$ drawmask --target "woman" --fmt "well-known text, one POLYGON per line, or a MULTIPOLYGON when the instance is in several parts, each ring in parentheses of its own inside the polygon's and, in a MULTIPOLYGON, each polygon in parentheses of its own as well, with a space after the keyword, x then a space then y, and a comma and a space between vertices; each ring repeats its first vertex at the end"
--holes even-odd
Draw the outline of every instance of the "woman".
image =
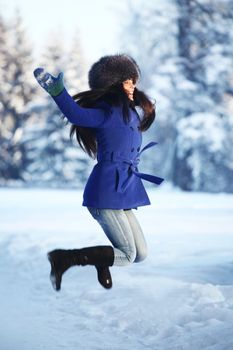
POLYGON ((151 142, 140 151, 142 140, 142 132, 148 129, 155 119, 155 112, 154 105, 143 92, 137 89, 136 84, 140 76, 140 69, 133 58, 125 54, 117 54, 103 57, 93 64, 88 74, 90 90, 76 95, 72 98, 66 90, 63 84, 63 73, 59 73, 57 79, 39 67, 33 73, 41 86, 50 94, 61 111, 71 124, 70 136, 76 135, 79 146, 93 158, 97 158, 97 162, 90 175, 84 190, 82 205, 87 207, 92 216, 101 226, 112 244, 108 246, 99 246, 68 250, 58 249, 49 252, 48 256, 51 266, 50 279, 55 290, 60 290, 63 273, 73 265, 93 265, 97 268, 98 279, 101 285, 106 288, 112 288, 111 276, 109 266, 123 266, 144 260, 147 254, 147 248, 142 230, 132 210, 140 206, 150 205, 150 202, 142 182, 142 179, 158 184, 162 182, 162 178, 151 175, 140 173, 137 168, 141 153, 150 147, 154 146, 157 142, 151 142), (141 119, 134 106, 140 106, 144 114, 141 119))

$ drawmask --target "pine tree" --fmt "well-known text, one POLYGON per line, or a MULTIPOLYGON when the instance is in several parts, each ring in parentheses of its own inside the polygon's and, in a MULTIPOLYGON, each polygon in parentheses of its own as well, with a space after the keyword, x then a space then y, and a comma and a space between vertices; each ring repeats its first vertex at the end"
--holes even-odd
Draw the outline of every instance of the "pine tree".
MULTIPOLYGON (((24 173, 24 179, 29 184, 46 186, 48 185, 56 187, 58 182, 63 178, 62 155, 65 148, 64 132, 62 119, 58 109, 56 107, 50 96, 43 92, 36 82, 34 82, 37 86, 38 96, 41 96, 41 100, 35 99, 35 105, 32 105, 30 112, 31 117, 29 122, 25 128, 25 143, 27 151, 27 157, 28 165, 24 173)), ((64 50, 61 43, 57 37, 55 41, 52 36, 49 41, 39 65, 55 76, 64 68, 64 50)))
POLYGON ((233 47, 232 42, 233 16, 233 1, 219 4, 219 1, 205 1, 205 3, 195 0, 177 0, 180 15, 178 25, 178 45, 180 61, 182 66, 182 72, 191 89, 186 89, 185 93, 176 85, 176 91, 179 99, 187 98, 180 111, 178 119, 187 118, 187 122, 180 120, 177 124, 177 137, 173 165, 173 179, 175 184, 186 190, 219 191, 233 192, 232 156, 228 151, 229 136, 233 133, 232 124, 229 119, 231 112, 226 108, 224 96, 229 92, 232 96, 232 70, 233 66, 232 61, 233 47), (188 142, 189 147, 187 149, 187 142, 179 142, 187 137, 187 130, 189 130, 189 138, 194 142, 188 142), (222 140, 218 148, 212 147, 218 139, 222 140), (190 125, 193 125, 193 133, 190 134, 190 125), (196 135, 196 139, 192 139, 191 134, 196 135), (212 121, 209 120, 212 114, 212 121))
MULTIPOLYGON (((59 187, 80 187, 85 180, 90 169, 90 163, 82 150, 74 143, 70 139, 69 134, 70 126, 62 117, 61 113, 52 99, 46 93, 41 94, 41 89, 39 86, 37 95, 42 97, 36 100, 30 111, 31 118, 25 131, 26 137, 26 146, 29 165, 24 173, 24 178, 28 184, 40 186, 59 187)), ((47 45, 43 56, 39 65, 43 67, 48 71, 55 76, 62 70, 64 73, 64 84, 72 95, 72 87, 78 86, 81 91, 82 88, 84 73, 81 68, 83 64, 82 56, 78 57, 78 41, 76 40, 75 44, 76 50, 72 50, 67 54, 64 48, 61 40, 59 41, 57 36, 56 40, 52 37, 47 45), (77 69, 75 71, 75 61, 77 69)))
POLYGON ((7 43, 9 39, 9 30, 2 16, 0 14, 0 79, 2 87, 0 90, 0 145, 1 149, 0 166, 0 173, 1 183, 4 179, 2 177, 6 176, 8 169, 8 164, 11 162, 8 151, 8 139, 11 135, 11 119, 7 112, 8 107, 7 94, 7 80, 8 82, 7 76, 8 56, 7 43))
POLYGON ((2 18, 0 20, 1 31, 0 36, 1 43, 0 50, 0 59, 1 65, 0 69, 1 83, 1 123, 0 127, 1 141, 1 155, 0 174, 1 182, 12 180, 22 180, 22 172, 26 164, 25 152, 24 145, 22 141, 23 133, 23 126, 29 116, 26 111, 27 105, 31 100, 34 92, 32 85, 32 80, 30 76, 32 59, 31 52, 31 48, 28 42, 22 19, 18 11, 10 24, 6 24, 2 18))
MULTIPOLYGON (((142 67, 142 72, 149 85, 143 85, 149 89, 149 95, 155 96, 157 117, 156 121, 147 133, 146 138, 155 139, 159 142, 157 162, 161 165, 162 172, 161 176, 185 190, 222 191, 232 191, 232 173, 233 163, 232 154, 229 150, 233 132, 231 119, 232 113, 232 98, 233 64, 232 60, 233 46, 233 0, 223 2, 208 0, 204 1, 192 0, 167 0, 155 3, 141 4, 131 3, 130 16, 126 14, 128 25, 124 26, 121 34, 124 39, 124 47, 127 52, 131 52, 142 67), (214 153, 216 144, 215 139, 223 141, 218 143, 218 155, 214 153), (191 135, 198 135, 199 144, 192 139, 191 135), (213 132, 208 129, 209 125, 213 126, 213 132), (204 138, 203 129, 207 134, 204 138), (156 126, 159 131, 156 136, 156 126), (212 115, 213 121, 209 122, 212 115)), ((150 165, 148 157, 148 166, 155 164, 155 157, 150 165)))

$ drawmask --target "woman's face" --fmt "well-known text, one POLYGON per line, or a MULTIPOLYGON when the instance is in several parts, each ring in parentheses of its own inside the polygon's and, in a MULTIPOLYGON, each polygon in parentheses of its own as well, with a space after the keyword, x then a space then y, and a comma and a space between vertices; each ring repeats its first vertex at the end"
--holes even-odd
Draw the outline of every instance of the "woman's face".
POLYGON ((123 82, 123 88, 127 95, 129 99, 133 101, 133 95, 136 84, 137 83, 134 83, 132 79, 128 79, 124 81, 123 82))

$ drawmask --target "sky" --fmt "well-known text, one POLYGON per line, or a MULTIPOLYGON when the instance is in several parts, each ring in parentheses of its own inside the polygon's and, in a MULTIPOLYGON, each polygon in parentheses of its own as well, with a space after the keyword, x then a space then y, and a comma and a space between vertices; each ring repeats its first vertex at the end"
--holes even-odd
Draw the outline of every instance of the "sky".
POLYGON ((111 1, 105 0, 40 0, 39 2, 30 0, 0 0, 1 12, 4 12, 4 17, 11 18, 17 8, 19 9, 24 21, 25 27, 29 35, 29 39, 34 47, 35 56, 41 54, 43 46, 49 36, 58 33, 63 39, 65 44, 68 46, 77 31, 79 31, 83 48, 87 61, 92 62, 104 54, 116 53, 119 48, 118 30, 124 17, 121 12, 126 7, 127 1, 121 0, 113 0, 111 1))

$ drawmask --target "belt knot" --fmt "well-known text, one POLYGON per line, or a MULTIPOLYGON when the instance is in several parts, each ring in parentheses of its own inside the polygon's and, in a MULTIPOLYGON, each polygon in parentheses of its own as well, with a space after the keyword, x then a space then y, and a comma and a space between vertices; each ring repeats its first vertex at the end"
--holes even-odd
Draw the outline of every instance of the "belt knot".
POLYGON ((119 151, 114 151, 110 153, 108 152, 104 154, 99 158, 98 157, 98 161, 105 160, 109 160, 116 163, 125 164, 129 165, 128 169, 123 169, 120 165, 117 167, 118 175, 118 183, 116 187, 116 191, 120 193, 123 193, 126 189, 132 182, 132 181, 135 175, 136 176, 150 182, 154 183, 158 185, 162 182, 164 181, 164 179, 156 176, 142 173, 138 172, 137 167, 140 161, 140 156, 142 152, 151 147, 156 145, 158 143, 153 141, 149 143, 148 143, 137 155, 134 159, 130 159, 126 157, 128 156, 123 156, 122 153, 118 152, 119 151))

